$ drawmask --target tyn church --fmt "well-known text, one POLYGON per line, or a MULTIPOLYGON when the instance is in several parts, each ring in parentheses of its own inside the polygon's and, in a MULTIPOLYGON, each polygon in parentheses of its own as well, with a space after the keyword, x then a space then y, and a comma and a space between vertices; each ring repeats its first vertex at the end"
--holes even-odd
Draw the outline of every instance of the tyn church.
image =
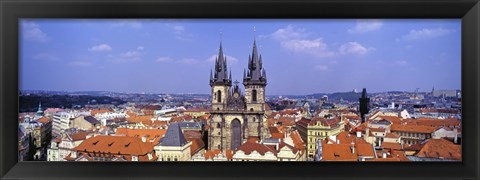
POLYGON ((244 69, 243 82, 245 93, 241 91, 238 85, 239 81, 235 81, 232 89, 232 80, 231 71, 227 73, 227 61, 226 57, 223 53, 222 43, 220 41, 220 47, 218 57, 216 58, 214 70, 210 74, 210 82, 212 98, 212 104, 208 144, 208 148, 211 150, 219 149, 223 151, 229 149, 234 150, 240 146, 242 142, 249 138, 258 138, 260 141, 269 136, 265 114, 265 88, 267 84, 266 72, 262 65, 262 58, 257 51, 256 41, 254 40, 252 53, 249 57, 248 62, 248 69, 244 69))

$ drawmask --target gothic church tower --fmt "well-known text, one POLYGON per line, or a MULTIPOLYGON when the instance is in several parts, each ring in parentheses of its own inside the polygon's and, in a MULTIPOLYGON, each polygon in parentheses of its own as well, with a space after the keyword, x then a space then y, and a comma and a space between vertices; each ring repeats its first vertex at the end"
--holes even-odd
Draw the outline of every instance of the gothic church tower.
POLYGON ((227 74, 227 62, 226 57, 223 53, 222 43, 220 43, 220 50, 215 62, 215 69, 210 74, 210 84, 212 91, 212 107, 210 112, 208 144, 208 149, 211 150, 219 149, 223 151, 226 150, 234 150, 249 138, 255 138, 261 141, 265 138, 270 136, 266 122, 264 106, 265 100, 266 73, 262 66, 262 60, 257 51, 256 42, 254 41, 253 51, 248 60, 248 70, 244 71, 243 84, 245 87, 245 95, 241 91, 238 85, 239 81, 235 81, 235 85, 232 88, 232 79, 231 72, 227 74))

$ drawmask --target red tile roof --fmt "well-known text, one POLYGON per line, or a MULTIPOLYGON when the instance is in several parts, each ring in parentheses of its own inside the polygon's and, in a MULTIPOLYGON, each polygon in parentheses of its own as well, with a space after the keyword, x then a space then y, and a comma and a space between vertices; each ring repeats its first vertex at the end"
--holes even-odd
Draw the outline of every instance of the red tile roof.
POLYGON ((394 143, 386 142, 382 142, 381 147, 385 149, 401 150, 402 150, 402 147, 400 143, 394 143))
POLYGON ((195 154, 196 153, 205 147, 205 145, 202 139, 200 138, 186 138, 187 141, 191 141, 192 143, 190 148, 191 150, 191 155, 195 154))
POLYGON ((109 112, 111 112, 111 110, 107 109, 94 109, 96 110, 91 110, 90 113, 93 117, 94 116, 97 114, 109 112))
POLYGON ((352 145, 346 144, 327 144, 323 142, 322 143, 322 160, 329 161, 357 161, 358 156, 355 155, 357 154, 352 153, 351 146, 352 145))
POLYGON ((39 119, 38 118, 37 122, 45 124, 46 123, 50 122, 51 120, 50 119, 46 117, 43 117, 39 119))
POLYGON ((153 117, 152 115, 148 115, 146 116, 131 116, 126 120, 130 123, 138 123, 149 120, 150 122, 153 117))
POLYGON ((445 139, 429 139, 417 153, 416 155, 417 157, 436 158, 441 158, 453 160, 461 160, 461 146, 453 143, 445 139))
POLYGON ((300 135, 298 132, 299 131, 293 131, 290 133, 290 137, 291 137, 294 144, 294 148, 295 147, 302 151, 305 150, 305 144, 300 135))
POLYGON ((85 140, 87 135, 91 134, 89 133, 91 132, 80 132, 72 134, 70 136, 73 142, 74 141, 85 140))
POLYGON ((391 122, 393 124, 400 124, 402 123, 402 119, 398 117, 394 116, 379 116, 379 118, 384 119, 391 122))
POLYGON ((147 142, 153 141, 153 145, 156 145, 160 139, 164 136, 167 130, 165 129, 137 129, 121 128, 117 128, 115 134, 119 135, 123 135, 131 137, 136 137, 141 139, 142 137, 146 137, 147 139, 146 143, 147 142))
POLYGON ((409 125, 414 125, 427 126, 439 128, 440 127, 450 127, 450 126, 454 127, 462 125, 460 120, 455 118, 443 119, 422 118, 417 118, 419 119, 408 119, 404 120, 405 123, 409 125))
POLYGON ((436 128, 428 126, 414 125, 403 125, 393 124, 391 127, 391 131, 406 132, 423 133, 431 133, 435 131, 436 129, 436 128))
POLYGON ((238 147, 237 151, 240 150, 244 152, 247 155, 251 154, 253 151, 257 151, 259 154, 264 155, 266 154, 264 153, 270 152, 274 154, 275 156, 277 153, 277 151, 263 144, 255 143, 256 142, 247 141, 239 147, 238 147))
MULTIPOLYGON (((146 156, 149 152, 155 157, 154 149, 153 151, 153 146, 151 143, 143 142, 139 138, 126 136, 109 136, 99 135, 85 140, 81 144, 71 150, 79 152, 85 152, 89 153, 93 152, 108 153, 119 155, 126 155, 133 156, 131 155, 140 156, 146 156)), ((155 160, 156 158, 152 159, 155 160)))

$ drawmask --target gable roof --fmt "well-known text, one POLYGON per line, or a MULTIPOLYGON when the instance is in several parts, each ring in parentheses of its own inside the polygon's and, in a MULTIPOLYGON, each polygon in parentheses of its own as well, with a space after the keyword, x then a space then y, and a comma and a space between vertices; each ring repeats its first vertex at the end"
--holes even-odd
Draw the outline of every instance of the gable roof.
POLYGON ((251 154, 253 151, 257 151, 259 154, 264 155, 266 154, 264 153, 270 152, 274 154, 275 155, 277 154, 276 150, 273 149, 263 144, 256 143, 251 141, 247 141, 239 147, 238 147, 237 151, 240 150, 244 152, 247 155, 251 154))
POLYGON ((155 141, 152 143, 156 144, 159 140, 161 138, 164 136, 167 130, 165 129, 135 129, 121 128, 117 128, 115 134, 120 135, 124 135, 132 137, 136 137, 140 138, 145 137, 147 138, 147 142, 150 142, 151 140, 155 141))
POLYGON ((142 142, 139 138, 126 136, 113 136, 97 135, 99 136, 92 137, 84 141, 79 145, 72 150, 78 151, 97 152, 127 155, 144 155, 153 152, 153 145, 150 143, 142 142))
POLYGON ((434 158, 438 158, 454 160, 461 160, 461 146, 453 143, 445 139, 430 139, 425 142, 423 146, 420 150, 416 155, 418 157, 434 158))

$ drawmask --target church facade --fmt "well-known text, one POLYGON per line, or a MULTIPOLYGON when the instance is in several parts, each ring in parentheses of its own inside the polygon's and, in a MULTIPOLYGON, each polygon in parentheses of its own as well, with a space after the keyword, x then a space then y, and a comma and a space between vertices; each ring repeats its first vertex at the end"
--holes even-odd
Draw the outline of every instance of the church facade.
POLYGON ((265 114, 265 90, 267 83, 266 71, 262 66, 262 56, 257 51, 256 42, 254 39, 253 49, 252 53, 249 57, 248 62, 248 68, 244 70, 243 80, 244 92, 240 89, 238 81, 232 82, 232 78, 231 71, 227 73, 227 61, 226 57, 223 53, 223 48, 221 42, 218 56, 215 61, 215 65, 214 69, 210 74, 211 97, 210 125, 208 141, 208 148, 211 150, 219 149, 223 151, 226 150, 234 150, 240 146, 247 138, 258 138, 260 141, 269 136, 265 114))

